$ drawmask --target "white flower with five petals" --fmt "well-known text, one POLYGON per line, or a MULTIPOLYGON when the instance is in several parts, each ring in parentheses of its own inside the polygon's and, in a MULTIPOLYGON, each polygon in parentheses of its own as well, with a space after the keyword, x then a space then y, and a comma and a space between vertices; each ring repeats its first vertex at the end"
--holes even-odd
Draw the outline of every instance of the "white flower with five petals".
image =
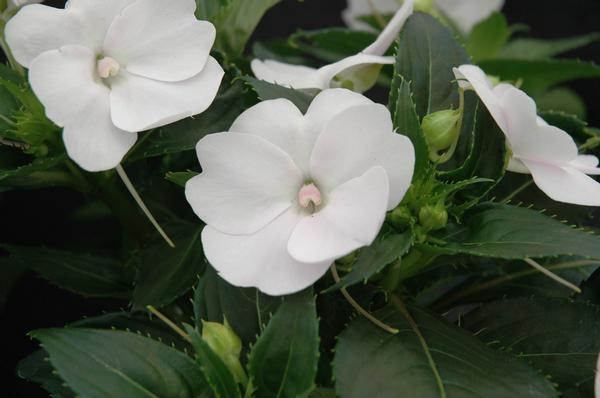
POLYGON ((215 29, 211 23, 197 20, 194 15, 196 5, 194 0, 70 0, 64 10, 37 4, 24 6, 6 25, 6 40, 16 60, 29 69, 29 80, 33 90, 44 106, 49 119, 64 129, 63 138, 69 156, 87 171, 100 171, 116 167, 137 139, 137 132, 165 125, 202 112, 212 103, 221 82, 223 70, 209 54, 215 38, 215 29))
POLYGON ((394 132, 389 110, 359 94, 343 89, 329 89, 318 94, 304 115, 287 99, 264 101, 248 109, 237 118, 229 132, 205 136, 196 147, 203 172, 186 183, 186 197, 196 214, 207 224, 202 233, 202 241, 206 257, 223 278, 236 286, 255 287, 268 294, 281 295, 302 290, 320 278, 335 260, 373 242, 385 218, 386 212, 397 206, 411 184, 415 158, 413 146, 408 138, 394 132))
POLYGON ((524 92, 509 84, 501 83, 494 87, 486 75, 479 67, 472 65, 462 65, 454 71, 462 89, 473 89, 485 105, 505 136, 512 155, 508 168, 509 171, 531 174, 536 185, 553 200, 580 205, 600 206, 600 184, 586 174, 600 175, 599 160, 593 155, 579 155, 577 145, 569 134, 559 128, 549 125, 538 116, 535 102, 524 92))
POLYGON ((413 11, 413 0, 407 0, 403 6, 399 9, 383 31, 373 43, 358 54, 353 55, 336 62, 317 69, 300 65, 295 65, 273 60, 262 60, 254 59, 251 63, 251 69, 256 77, 267 82, 297 89, 317 88, 322 90, 333 87, 345 87, 357 92, 364 92, 375 84, 381 65, 394 63, 394 57, 383 56, 396 39, 404 24, 413 11))

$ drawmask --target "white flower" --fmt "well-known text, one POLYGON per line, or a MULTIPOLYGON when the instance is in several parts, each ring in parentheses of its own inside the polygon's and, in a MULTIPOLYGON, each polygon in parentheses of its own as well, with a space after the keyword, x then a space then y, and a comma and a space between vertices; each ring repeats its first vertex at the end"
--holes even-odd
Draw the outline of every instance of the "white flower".
POLYGON ((321 277, 335 260, 373 242, 384 220, 386 212, 399 204, 411 182, 415 158, 413 146, 408 138, 394 132, 390 114, 386 107, 374 103, 362 95, 343 89, 328 89, 316 96, 305 116, 287 99, 264 101, 250 108, 239 116, 228 132, 206 136, 196 146, 203 173, 189 181, 186 186, 186 197, 196 214, 207 224, 202 233, 202 242, 207 259, 225 280, 237 286, 256 287, 267 294, 278 295, 293 293, 309 286, 321 277))
POLYGON ((599 355, 597 360, 595 376, 595 389, 594 387, 595 394, 595 398, 600 398, 600 355, 599 355))
POLYGON ((44 1, 45 0, 8 0, 7 7, 7 11, 10 11, 23 6, 30 4, 40 3, 44 1))
POLYGON ((363 92, 374 86, 381 64, 394 64, 394 58, 383 56, 396 39, 399 32, 407 19, 413 12, 413 0, 407 0, 405 4, 399 9, 375 42, 358 54, 348 57, 336 62, 317 69, 305 66, 288 64, 274 60, 262 60, 254 59, 251 63, 251 69, 256 77, 268 82, 298 89, 310 88, 323 89, 342 86, 346 87, 350 84, 353 91, 363 92))
POLYGON ((209 54, 215 37, 215 28, 208 22, 194 18, 195 0, 70 0, 64 10, 36 4, 23 7, 6 25, 6 39, 17 61, 29 69, 29 80, 34 91, 44 106, 48 117, 59 126, 64 127, 63 138, 69 156, 83 168, 90 171, 100 171, 116 167, 137 139, 137 132, 164 125, 204 111, 214 99, 223 75, 223 70, 209 54))
POLYGON ((597 157, 589 155, 579 155, 577 145, 569 134, 558 128, 550 125, 537 116, 536 104, 528 95, 510 84, 502 83, 494 87, 481 69, 473 65, 464 65, 455 69, 455 75, 464 89, 474 89, 506 137, 508 146, 513 154, 508 169, 509 171, 531 174, 536 185, 552 199, 561 202, 592 206, 600 206, 600 184, 586 174, 600 175, 597 157))
MULTIPOLYGON (((472 30, 475 25, 489 17, 493 12, 498 11, 504 6, 504 0, 434 0, 434 5, 435 9, 451 20, 463 34, 467 34, 472 30)), ((371 30, 372 28, 366 23, 358 18, 374 14, 368 0, 348 0, 348 7, 342 12, 342 17, 348 26, 358 30, 371 30)), ((376 10, 381 14, 390 14, 396 11, 403 0, 371 0, 376 10)))

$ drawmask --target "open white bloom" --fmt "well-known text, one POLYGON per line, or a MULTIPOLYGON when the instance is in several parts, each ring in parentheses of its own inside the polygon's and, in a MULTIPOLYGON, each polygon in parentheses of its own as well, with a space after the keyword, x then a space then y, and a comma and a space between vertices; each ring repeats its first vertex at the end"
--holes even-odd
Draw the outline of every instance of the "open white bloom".
POLYGON ((186 183, 186 197, 196 214, 207 224, 202 233, 202 242, 207 259, 225 280, 237 286, 256 287, 267 294, 278 295, 293 293, 311 285, 325 273, 334 260, 373 242, 385 218, 386 212, 396 207, 404 196, 411 182, 415 158, 413 146, 408 138, 394 132, 389 110, 361 95, 344 89, 328 89, 317 95, 304 116, 291 101, 284 99, 264 101, 248 109, 237 118, 229 132, 208 135, 197 144, 197 152, 203 172, 186 183))
MULTIPOLYGON (((504 6, 504 0, 427 0, 431 1, 435 11, 440 12, 450 20, 463 34, 467 34, 472 30, 475 25, 489 17, 493 12, 498 11, 504 6)), ((403 1, 401 0, 348 0, 348 7, 342 12, 342 17, 348 26, 358 30, 373 30, 366 22, 360 20, 360 17, 372 15, 373 11, 369 2, 371 1, 376 10, 381 14, 390 14, 395 12, 403 1)))
POLYGON ((596 371, 595 378, 595 389, 594 387, 595 394, 595 398, 600 398, 600 356, 599 354, 597 361, 596 371))
POLYGON ((373 43, 358 54, 352 55, 332 64, 326 65, 317 69, 305 66, 290 64, 274 60, 262 60, 254 59, 251 63, 251 69, 256 77, 265 81, 297 89, 313 88, 324 89, 343 86, 357 92, 364 92, 375 84, 381 65, 394 63, 394 58, 383 56, 396 39, 406 20, 412 14, 414 0, 407 0, 403 6, 399 9, 383 31, 373 43))
POLYGON ((209 54, 215 38, 215 28, 211 23, 197 20, 194 15, 196 5, 194 0, 70 0, 64 10, 37 4, 24 6, 6 25, 6 39, 17 61, 29 69, 29 80, 34 91, 44 106, 49 119, 64 129, 63 138, 69 156, 83 168, 90 171, 100 171, 116 167, 137 139, 137 132, 164 125, 204 111, 213 101, 223 76, 223 70, 209 54))
POLYGON ((464 89, 474 89, 506 137, 508 146, 512 153, 508 171, 531 174, 537 186, 551 198, 556 201, 591 206, 600 206, 600 184, 586 174, 600 175, 597 157, 590 155, 579 155, 577 145, 569 134, 559 128, 549 125, 538 116, 535 102, 524 92, 509 84, 502 83, 494 87, 486 75, 479 67, 472 65, 464 65, 455 69, 455 75, 464 89))

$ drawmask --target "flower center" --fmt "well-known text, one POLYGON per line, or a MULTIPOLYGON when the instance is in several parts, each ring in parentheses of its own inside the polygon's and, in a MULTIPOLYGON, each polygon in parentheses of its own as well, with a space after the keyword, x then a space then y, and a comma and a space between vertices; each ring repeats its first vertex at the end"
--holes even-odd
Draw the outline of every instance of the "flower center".
POLYGON ((120 64, 113 58, 109 57, 105 57, 98 60, 97 64, 97 68, 98 74, 101 78, 105 79, 116 76, 120 70, 120 64))
POLYGON ((298 201, 301 207, 307 209, 312 205, 312 207, 319 207, 322 203, 322 194, 314 183, 313 183, 303 185, 298 194, 298 201))

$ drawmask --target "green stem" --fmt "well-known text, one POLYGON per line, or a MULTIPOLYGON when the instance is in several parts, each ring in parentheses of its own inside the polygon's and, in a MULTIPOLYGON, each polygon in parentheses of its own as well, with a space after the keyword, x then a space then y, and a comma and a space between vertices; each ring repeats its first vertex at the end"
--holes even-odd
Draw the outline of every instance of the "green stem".
POLYGON ((386 21, 379 12, 375 6, 375 5, 372 0, 367 0, 369 7, 370 8, 372 13, 375 20, 378 24, 383 29, 386 27, 387 23, 386 21))
POLYGON ((175 248, 175 244, 173 242, 162 228, 150 211, 135 188, 127 175, 121 165, 116 166, 116 170, 121 179, 133 198, 144 213, 148 219, 163 238, 171 248, 175 248))
MULTIPOLYGON (((483 291, 493 288, 502 284, 526 277, 537 274, 540 272, 536 269, 528 269, 495 278, 482 283, 473 284, 455 293, 433 305, 434 310, 444 310, 462 299, 483 291)), ((577 261, 564 262, 544 267, 548 270, 554 271, 594 265, 600 265, 600 261, 596 260, 579 260, 577 261)))
POLYGON ((533 184, 534 180, 529 180, 516 189, 502 200, 499 202, 504 204, 508 203, 511 200, 517 195, 526 189, 533 184))
MULTIPOLYGON (((341 288, 340 291, 344 297, 353 308, 360 314, 378 327, 389 333, 396 334, 400 331, 382 322, 371 314, 366 310, 349 294, 345 288, 341 288)), ((333 263, 330 269, 335 283, 340 283, 340 278, 337 271, 336 265, 337 264, 333 263)))
POLYGON ((440 398, 446 398, 447 396, 445 388, 440 374, 437 368, 437 366, 432 356, 428 345, 417 324, 401 299, 396 295, 391 295, 391 302, 406 320, 418 339, 427 358, 428 362, 433 374, 440 393, 440 398))
POLYGON ((149 304, 146 308, 153 314, 157 317, 185 340, 190 343, 192 343, 192 340, 190 336, 172 321, 154 307, 149 304))

